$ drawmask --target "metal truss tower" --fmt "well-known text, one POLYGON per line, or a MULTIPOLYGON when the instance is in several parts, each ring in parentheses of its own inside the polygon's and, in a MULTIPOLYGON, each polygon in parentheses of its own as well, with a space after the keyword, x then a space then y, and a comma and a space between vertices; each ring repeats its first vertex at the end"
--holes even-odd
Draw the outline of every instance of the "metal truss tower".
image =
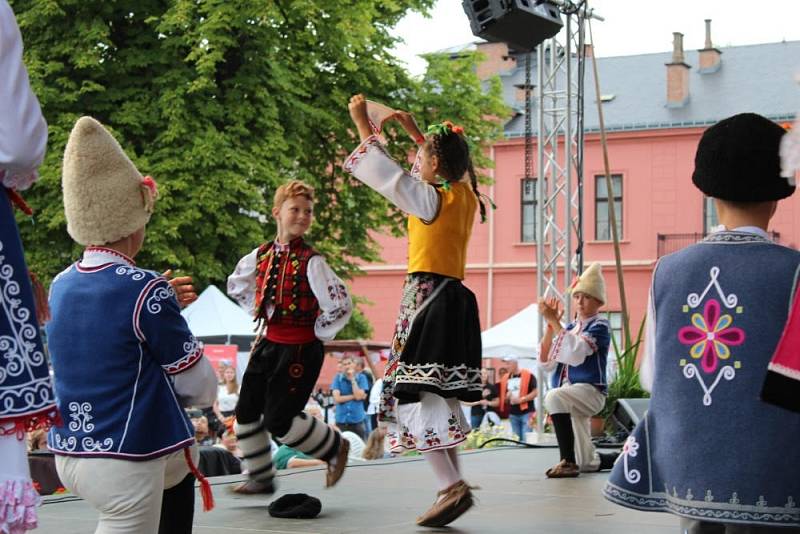
MULTIPOLYGON (((583 267, 583 187, 584 113, 585 27, 588 17, 602 19, 585 8, 585 2, 576 5, 569 1, 549 0, 553 4, 558 5, 564 17, 564 29, 557 35, 537 47, 537 116, 538 122, 536 187, 537 295, 557 298, 565 311, 565 319, 571 316, 571 301, 567 290, 583 267)), ((537 432, 541 437, 543 430, 543 374, 540 368, 537 374, 540 408, 537 412, 537 432)), ((537 327, 538 339, 543 337, 545 324, 540 316, 537 327)), ((532 148, 526 148, 526 174, 530 173, 529 153, 532 148)), ((525 117, 528 121, 532 118, 530 113, 525 117)))

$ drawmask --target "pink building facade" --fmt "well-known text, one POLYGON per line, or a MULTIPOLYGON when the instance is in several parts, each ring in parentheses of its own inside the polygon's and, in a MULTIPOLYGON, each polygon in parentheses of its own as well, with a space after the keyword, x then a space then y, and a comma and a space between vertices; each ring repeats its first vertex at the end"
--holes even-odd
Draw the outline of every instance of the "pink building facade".
MULTIPOLYGON (((687 87, 675 87, 667 71, 676 69, 675 54, 658 54, 598 59, 608 136, 611 173, 614 178, 614 197, 621 223, 621 254, 631 325, 634 335, 646 309, 650 281, 657 259, 703 237, 716 222, 711 203, 691 183, 695 149, 706 126, 738 112, 754 111, 785 124, 800 107, 800 88, 792 84, 792 74, 800 69, 800 62, 792 68, 791 64, 800 54, 800 42, 713 49, 707 46, 679 62, 687 87)), ((494 67, 483 75, 498 74, 506 87, 507 103, 519 110, 506 126, 507 139, 492 147, 494 185, 483 188, 499 206, 484 225, 476 219, 469 251, 465 283, 477 295, 483 330, 502 321, 536 300, 536 245, 531 221, 536 209, 535 188, 524 176, 524 141, 520 133, 521 116, 520 91, 514 90, 520 75, 514 56, 500 45, 484 44, 488 64, 494 67)), ((596 126, 595 98, 587 94, 584 164, 584 263, 598 261, 603 265, 609 300, 604 310, 611 312, 612 324, 619 324, 620 298, 606 216, 607 204, 601 148, 596 126)), ((407 261, 407 240, 376 235, 383 249, 383 263, 362 265, 364 274, 353 281, 352 291, 369 299, 373 304, 362 308, 373 326, 375 340, 391 340, 407 261)), ((800 238, 800 216, 797 195, 780 203, 772 228, 779 242, 794 247, 800 238)), ((587 67, 586 88, 594 87, 587 67)), ((531 335, 535 335, 536 325, 531 324, 531 335)))

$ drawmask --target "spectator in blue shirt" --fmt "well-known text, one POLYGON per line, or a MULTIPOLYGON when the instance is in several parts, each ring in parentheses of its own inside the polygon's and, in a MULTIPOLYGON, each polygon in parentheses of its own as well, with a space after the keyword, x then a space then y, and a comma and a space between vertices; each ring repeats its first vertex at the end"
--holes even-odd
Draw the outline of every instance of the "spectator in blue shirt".
POLYGON ((342 359, 342 372, 336 375, 332 384, 333 396, 336 404, 335 417, 337 426, 342 431, 351 431, 358 435, 362 440, 366 440, 365 426, 364 422, 366 417, 363 400, 367 397, 369 389, 367 379, 363 373, 358 373, 355 364, 351 358, 346 357, 342 359))

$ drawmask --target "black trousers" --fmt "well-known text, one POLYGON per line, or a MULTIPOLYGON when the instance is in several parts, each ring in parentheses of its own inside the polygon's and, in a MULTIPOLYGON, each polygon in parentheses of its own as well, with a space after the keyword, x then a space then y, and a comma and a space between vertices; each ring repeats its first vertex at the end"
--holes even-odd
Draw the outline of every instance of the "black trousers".
POLYGON ((159 534, 192 534, 194 507, 195 476, 190 473, 178 485, 163 491, 159 530, 159 534))
POLYGON ((242 384, 236 408, 237 421, 241 424, 256 423, 263 414, 266 430, 277 436, 283 436, 288 432, 293 418, 303 411, 308 401, 321 370, 324 354, 322 343, 318 340, 305 344, 294 345, 277 343, 262 338, 253 351, 242 379, 242 384))

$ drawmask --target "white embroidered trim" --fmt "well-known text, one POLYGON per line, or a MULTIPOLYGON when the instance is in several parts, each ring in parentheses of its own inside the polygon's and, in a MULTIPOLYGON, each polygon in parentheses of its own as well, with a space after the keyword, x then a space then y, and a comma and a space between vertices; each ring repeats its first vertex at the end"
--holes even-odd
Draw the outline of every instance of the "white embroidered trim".
POLYGON ((453 367, 449 367, 439 363, 419 364, 407 364, 400 361, 397 368, 395 384, 422 384, 434 386, 445 391, 464 389, 472 391, 482 391, 482 387, 479 369, 470 368, 464 364, 453 367))
POLYGON ((5 261, 4 244, 0 240, 0 309, 7 318, 10 329, 9 335, 0 335, 0 357, 5 363, 0 369, 0 405, 5 416, 13 416, 32 412, 55 403, 49 376, 34 378, 34 367, 42 366, 45 362, 45 357, 42 351, 37 349, 38 326, 33 315, 29 309, 22 306, 20 283, 14 279, 14 267, 5 261), (32 379, 8 389, 3 387, 6 379, 20 377, 26 373, 32 379))
POLYGON ((203 352, 196 338, 192 335, 191 339, 183 344, 183 348, 185 355, 176 361, 170 364, 162 365, 162 369, 169 375, 180 373, 193 365, 202 357, 203 352))
POLYGON ((93 410, 91 403, 87 402, 70 402, 68 406, 69 412, 69 416, 72 420, 68 426, 69 430, 73 432, 81 432, 88 433, 94 430, 94 424, 90 422, 94 417, 89 413, 93 410))
POLYGON ((768 366, 769 370, 796 380, 800 380, 800 370, 790 368, 783 365, 771 362, 768 366))
POLYGON ((735 371, 734 367, 729 365, 722 367, 719 371, 710 387, 706 385, 701 375, 696 366, 692 363, 687 363, 683 368, 683 373, 686 378, 690 379, 696 377, 704 392, 703 403, 706 406, 710 406, 712 402, 711 394, 722 378, 724 378, 729 381, 735 377, 735 371))
MULTIPOLYGON (((669 511, 682 516, 709 520, 781 525, 786 526, 800 526, 800 513, 792 496, 788 496, 785 506, 768 506, 762 495, 754 505, 742 504, 735 491, 728 501, 711 501, 679 498, 677 488, 671 492, 653 492, 649 496, 627 490, 609 482, 603 489, 604 496, 611 501, 627 507, 646 511, 661 510, 669 511)), ((687 496, 694 497, 688 489, 687 496)))
POLYGON ((625 478, 629 483, 634 484, 638 483, 641 479, 641 472, 636 469, 629 469, 628 462, 628 458, 635 458, 638 454, 639 445, 634 436, 629 436, 626 441, 623 447, 621 457, 623 460, 624 474, 625 478))
POLYGON ((717 279, 720 272, 720 267, 715 266, 710 269, 710 281, 701 295, 698 296, 697 293, 690 293, 687 298, 687 303, 691 308, 695 308, 699 306, 708 292, 713 287, 715 287, 723 303, 729 308, 735 308, 738 302, 738 297, 734 294, 725 295, 717 279))
POLYGON ((376 135, 372 135, 365 139, 348 157, 345 161, 343 167, 345 171, 352 174, 359 163, 367 154, 370 148, 374 147, 385 153, 385 150, 383 146, 376 135))

